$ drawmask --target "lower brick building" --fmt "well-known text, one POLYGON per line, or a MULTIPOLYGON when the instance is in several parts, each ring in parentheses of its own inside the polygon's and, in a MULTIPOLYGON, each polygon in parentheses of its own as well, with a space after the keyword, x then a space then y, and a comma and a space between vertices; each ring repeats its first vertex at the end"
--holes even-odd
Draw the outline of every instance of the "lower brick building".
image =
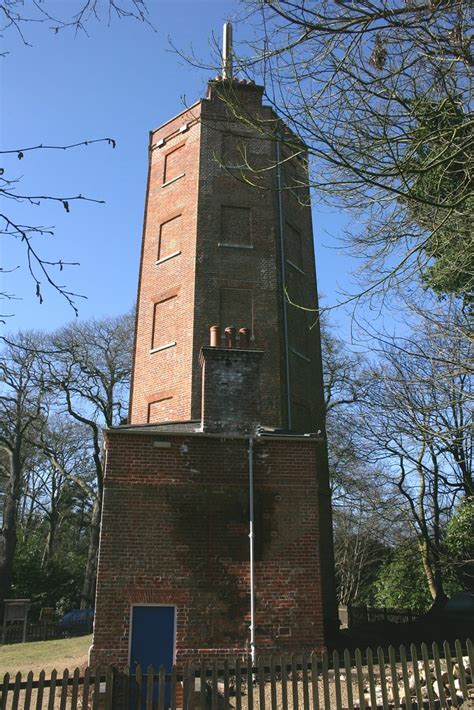
POLYGON ((318 434, 298 434, 259 427, 259 366, 262 353, 252 349, 202 348, 203 388, 202 420, 150 425, 126 425, 106 431, 107 463, 105 477, 94 640, 90 660, 94 664, 141 665, 179 662, 190 658, 248 654, 253 639, 256 652, 315 650, 325 645, 323 616, 335 616, 332 592, 332 547, 324 537, 330 527, 325 513, 329 502, 323 438, 318 434), (252 603, 254 607, 254 639, 250 633, 252 603), (249 556, 253 521, 253 566, 249 556), (253 570, 254 593, 251 599, 251 566, 253 570))

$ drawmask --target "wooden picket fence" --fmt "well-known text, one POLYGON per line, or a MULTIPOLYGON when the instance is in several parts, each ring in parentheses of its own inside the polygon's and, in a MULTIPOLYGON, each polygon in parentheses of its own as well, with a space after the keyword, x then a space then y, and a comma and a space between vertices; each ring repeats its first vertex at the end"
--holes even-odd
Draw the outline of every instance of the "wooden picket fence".
POLYGON ((189 663, 168 673, 161 667, 157 673, 151 667, 144 671, 138 667, 134 674, 110 668, 106 671, 86 669, 82 676, 77 668, 72 674, 66 669, 60 677, 55 670, 48 679, 42 671, 35 680, 31 671, 24 680, 20 673, 11 678, 6 674, 1 687, 0 710, 142 710, 184 709, 234 710, 352 710, 363 708, 374 710, 440 710, 459 706, 468 699, 474 699, 474 644, 468 640, 465 645, 456 640, 453 649, 446 641, 441 647, 436 644, 395 648, 348 652, 294 654, 288 658, 280 656, 261 656, 255 666, 239 658, 221 661, 189 663))

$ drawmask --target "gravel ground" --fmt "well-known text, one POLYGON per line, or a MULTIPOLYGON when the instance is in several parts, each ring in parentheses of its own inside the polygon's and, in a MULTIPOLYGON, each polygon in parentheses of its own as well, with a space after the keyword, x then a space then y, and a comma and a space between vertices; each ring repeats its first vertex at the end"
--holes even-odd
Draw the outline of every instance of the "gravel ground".
MULTIPOLYGON (((298 681, 294 683, 290 680, 287 684, 286 694, 287 698, 287 703, 283 704, 283 695, 281 682, 275 683, 274 695, 276 695, 276 708, 281 709, 286 706, 290 710, 303 710, 303 708, 308 707, 312 709, 317 707, 324 708, 324 689, 322 679, 318 683, 318 704, 313 704, 313 692, 311 679, 310 677, 306 692, 302 681, 298 681), (309 705, 305 704, 305 694, 307 704, 309 700, 309 705)), ((264 691, 264 704, 260 705, 260 689, 254 686, 253 693, 253 704, 254 710, 268 710, 272 708, 272 689, 270 683, 266 683, 264 691)), ((326 692, 331 708, 336 708, 336 691, 335 684, 332 680, 327 687, 326 692)), ((341 686, 341 697, 343 707, 348 708, 346 685, 344 682, 341 686)), ((242 696, 242 710, 248 710, 248 695, 242 696)), ((236 706, 236 698, 231 698, 231 705, 236 706)), ((357 685, 353 684, 353 691, 355 695, 357 692, 357 685)))

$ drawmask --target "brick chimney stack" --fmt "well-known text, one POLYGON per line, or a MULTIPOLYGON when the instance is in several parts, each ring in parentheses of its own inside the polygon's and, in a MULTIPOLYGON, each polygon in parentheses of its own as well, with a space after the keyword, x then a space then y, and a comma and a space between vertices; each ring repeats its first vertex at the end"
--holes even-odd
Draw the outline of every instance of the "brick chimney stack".
POLYGON ((246 328, 239 329, 239 343, 240 347, 236 347, 236 328, 229 326, 224 331, 226 346, 220 347, 220 333, 217 325, 210 328, 210 346, 201 347, 200 360, 202 371, 202 428, 204 432, 227 433, 252 433, 260 423, 260 364, 263 354, 261 350, 250 349, 250 331, 246 328))

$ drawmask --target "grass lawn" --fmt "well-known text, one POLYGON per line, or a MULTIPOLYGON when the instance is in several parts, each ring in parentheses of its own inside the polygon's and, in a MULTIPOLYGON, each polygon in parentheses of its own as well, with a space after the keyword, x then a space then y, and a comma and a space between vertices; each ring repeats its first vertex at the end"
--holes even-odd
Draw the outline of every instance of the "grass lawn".
POLYGON ((66 667, 72 671, 77 667, 82 668, 87 665, 88 651, 92 641, 92 635, 73 638, 0 646, 0 679, 5 673, 16 674, 19 670, 22 674, 26 674, 31 670, 36 676, 43 668, 47 674, 54 669, 62 673, 66 667))

